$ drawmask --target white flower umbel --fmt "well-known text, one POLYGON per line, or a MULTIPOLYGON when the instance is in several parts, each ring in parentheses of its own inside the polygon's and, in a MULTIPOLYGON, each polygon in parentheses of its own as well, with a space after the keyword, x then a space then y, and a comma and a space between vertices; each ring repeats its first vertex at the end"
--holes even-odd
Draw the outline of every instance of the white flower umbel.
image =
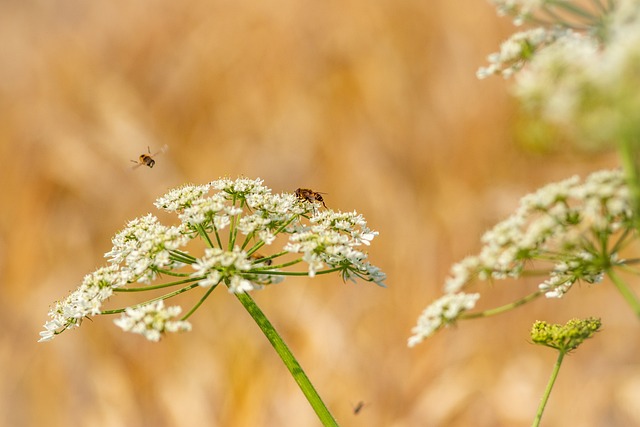
POLYGON ((480 298, 480 294, 466 294, 461 292, 454 294, 446 294, 427 307, 419 317, 417 325, 412 329, 413 335, 409 338, 408 343, 409 347, 413 347, 443 327, 453 324, 461 314, 475 307, 476 302, 480 298))
POLYGON ((548 185, 522 198, 516 213, 499 223, 482 237, 483 246, 478 255, 470 256, 452 266, 451 273, 444 285, 445 296, 428 307, 419 322, 419 337, 426 337, 442 326, 437 314, 449 306, 449 301, 457 301, 463 291, 475 280, 483 281, 538 276, 546 276, 539 284, 539 292, 524 299, 543 294, 550 298, 559 298, 565 295, 576 282, 600 283, 606 274, 611 274, 612 268, 627 265, 636 261, 620 259, 619 252, 635 238, 635 231, 627 186, 621 170, 606 170, 593 173, 582 182, 577 176, 548 185))
POLYGON ((82 284, 65 299, 56 303, 49 313, 50 319, 45 325, 45 329, 40 333, 41 339, 38 341, 49 341, 56 335, 68 329, 80 326, 83 318, 100 314, 102 303, 112 295, 114 289, 124 287, 132 278, 129 272, 123 271, 116 265, 112 265, 103 267, 84 277, 82 284))
POLYGON ((177 227, 168 227, 161 224, 155 216, 149 214, 143 217, 135 219, 127 224, 126 228, 120 232, 112 239, 113 249, 104 255, 114 264, 124 263, 123 269, 128 271, 140 282, 149 283, 156 278, 159 270, 179 268, 183 264, 171 258, 169 253, 186 245, 190 239, 187 235, 187 229, 183 224, 177 227))
POLYGON ((203 257, 197 260, 192 266, 197 271, 190 276, 200 279, 198 284, 205 287, 215 285, 221 282, 228 284, 229 292, 240 293, 253 290, 260 289, 265 285, 275 283, 279 280, 274 276, 256 273, 251 271, 254 266, 254 262, 249 257, 247 253, 236 247, 231 251, 227 251, 217 248, 207 248, 203 257))
POLYGON ((204 301, 219 284, 225 285, 231 293, 240 294, 261 289, 268 285, 281 282, 285 276, 310 276, 333 273, 340 274, 345 281, 360 279, 384 286, 385 273, 367 261, 368 255, 363 249, 368 247, 378 233, 369 229, 363 217, 355 212, 337 212, 299 198, 293 193, 274 194, 258 179, 241 178, 234 180, 226 178, 203 185, 186 185, 170 191, 155 202, 157 207, 177 216, 180 222, 176 225, 164 225, 152 213, 130 221, 125 228, 113 237, 113 247, 105 256, 112 265, 87 278, 81 287, 50 311, 51 320, 45 325, 41 340, 49 340, 62 331, 79 325, 83 317, 101 314, 127 314, 117 322, 123 328, 142 332, 153 341, 172 327, 154 327, 138 322, 137 317, 146 319, 150 314, 143 310, 156 310, 155 317, 167 312, 157 305, 138 304, 131 308, 104 310, 100 304, 114 292, 141 292, 152 290, 176 288, 159 298, 167 299, 190 290, 200 289, 205 294, 181 320, 186 320, 204 301), (199 254, 192 254, 186 249, 192 240, 199 240, 199 254))
MULTIPOLYGON (((506 41, 501 44, 499 52, 492 54, 488 57, 489 66, 480 68, 477 73, 477 78, 485 78, 491 75, 501 75, 506 78, 516 73, 525 67, 528 63, 536 61, 538 54, 544 52, 548 49, 561 50, 556 45, 568 47, 565 51, 567 55, 566 64, 571 64, 571 57, 576 55, 571 50, 572 43, 566 43, 565 39, 574 39, 587 40, 597 46, 607 32, 609 17, 613 10, 610 1, 592 0, 590 7, 584 7, 584 2, 568 0, 492 0, 501 16, 507 15, 513 17, 513 21, 516 27, 529 22, 533 27, 515 33, 506 41)), ((550 68, 548 72, 553 73, 554 69, 550 68)))
POLYGON ((170 192, 156 200, 155 205, 158 209, 163 209, 169 212, 179 212, 190 206, 195 201, 200 199, 209 192, 210 184, 200 185, 194 185, 188 184, 170 191, 170 192))
POLYGON ((544 280, 540 288, 549 291, 548 296, 561 296, 549 284, 554 283, 566 290, 579 279, 596 284, 605 269, 617 263, 617 252, 624 242, 609 246, 609 240, 615 238, 622 231, 631 232, 632 220, 628 191, 622 173, 616 170, 595 172, 582 182, 576 177, 548 185, 533 193, 523 197, 516 213, 497 225, 482 237, 483 247, 477 256, 469 257, 453 266, 450 277, 445 282, 446 293, 459 292, 472 278, 500 280, 508 277, 519 278, 526 269, 534 269, 533 261, 544 264, 538 267, 549 266, 546 271, 554 280, 544 280))
POLYGON ((478 78, 482 79, 494 75, 501 75, 506 78, 511 76, 522 68, 534 55, 538 51, 544 47, 550 45, 556 40, 566 36, 569 30, 555 28, 551 29, 541 28, 537 28, 516 33, 500 45, 500 51, 492 54, 488 56, 489 66, 480 68, 476 74, 478 78))
POLYGON ((159 300, 136 308, 128 307, 119 319, 114 320, 114 323, 125 331, 140 334, 149 340, 156 342, 161 339, 162 333, 167 332, 191 331, 191 325, 188 321, 174 320, 183 310, 178 306, 165 307, 163 301, 159 300))
POLYGON ((480 79, 495 74, 506 76, 517 75, 513 91, 533 118, 545 120, 564 135, 570 136, 577 145, 589 149, 596 149, 626 142, 630 138, 635 145, 635 137, 640 131, 640 98, 636 95, 640 82, 640 0, 595 0, 588 2, 573 0, 494 0, 500 13, 512 15, 517 23, 528 22, 534 27, 514 35, 502 45, 500 51, 489 56, 489 65, 480 69, 477 74, 480 79))

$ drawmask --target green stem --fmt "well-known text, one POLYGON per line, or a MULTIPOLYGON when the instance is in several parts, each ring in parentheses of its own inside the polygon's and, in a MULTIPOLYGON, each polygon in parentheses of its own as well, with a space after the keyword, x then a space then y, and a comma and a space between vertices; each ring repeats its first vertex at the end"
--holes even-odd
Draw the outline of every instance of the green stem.
POLYGON ((621 162, 625 175, 630 194, 631 201, 631 205, 633 212, 633 223, 635 228, 640 231, 640 166, 637 158, 640 153, 640 148, 633 138, 623 137, 621 139, 619 152, 621 157, 621 162))
POLYGON ((194 263, 196 260, 196 258, 187 253, 181 251, 176 249, 169 251, 170 255, 170 259, 179 262, 190 265, 194 263))
POLYGON ((532 424, 532 427, 538 427, 540 423, 542 415, 549 398, 552 389, 559 373, 560 368, 565 354, 563 351, 559 351, 559 354, 557 359, 552 373, 537 411, 536 416, 532 424))
POLYGON ((627 302, 630 305, 636 316, 640 317, 640 302, 635 294, 631 290, 625 281, 620 278, 612 269, 608 269, 606 272, 607 275, 611 280, 627 302))
POLYGON ((113 292, 140 292, 165 288, 201 280, 202 276, 197 278, 191 278, 178 281, 170 282, 156 285, 152 285, 140 287, 130 288, 117 288, 113 289, 113 292))
MULTIPOLYGON (((223 247, 221 241, 219 233, 217 228, 214 222, 213 215, 214 214, 210 214, 209 219, 212 228, 219 248, 221 248, 223 247)), ((215 246, 209 246, 212 248, 215 246)))
MULTIPOLYGON (((188 291, 200 285, 195 283, 164 295, 160 296, 132 306, 134 308, 138 308, 156 301, 165 300, 180 294, 188 291)), ((104 310, 99 313, 101 314, 116 314, 124 312, 127 308, 121 308, 123 309, 104 310)))
POLYGON ((208 297, 211 293, 218 285, 217 283, 216 285, 210 286, 206 293, 202 296, 200 300, 193 306, 191 310, 182 317, 181 320, 187 320, 201 305, 208 297))
POLYGON ((235 294, 235 295, 252 317, 276 351, 290 372, 316 413, 323 426, 339 426, 320 397, 302 368, 276 330, 260 309, 249 295, 245 293, 235 294))
MULTIPOLYGON (((250 272, 258 272, 261 274, 276 276, 309 276, 309 271, 303 272, 276 271, 258 269, 250 270, 250 272)), ((316 271, 315 274, 316 276, 321 275, 328 274, 343 270, 343 267, 333 267, 335 268, 324 270, 316 271)), ((274 268, 274 266, 270 266, 269 268, 274 268)), ((276 266, 276 268, 280 268, 280 266, 276 266)))
POLYGON ((462 314, 459 319, 470 319, 483 317, 487 317, 499 314, 508 311, 517 307, 525 304, 535 299, 544 293, 539 290, 535 292, 511 303, 498 307, 481 312, 477 313, 472 313, 462 314))
POLYGON ((208 233, 206 231, 202 226, 203 225, 196 225, 196 230, 197 228, 198 233, 206 242, 208 246, 208 247, 212 248, 214 247, 213 243, 210 238, 208 233))

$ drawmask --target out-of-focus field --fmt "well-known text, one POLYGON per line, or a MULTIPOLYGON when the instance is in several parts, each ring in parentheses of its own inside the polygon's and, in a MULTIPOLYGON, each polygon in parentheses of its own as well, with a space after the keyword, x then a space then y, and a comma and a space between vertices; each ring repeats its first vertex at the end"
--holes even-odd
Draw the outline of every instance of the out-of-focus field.
MULTIPOLYGON (((123 333, 106 317, 98 317, 48 343, 36 344, 49 305, 76 287, 84 275, 104 263, 103 254, 111 248, 110 237, 130 219, 155 210, 151 203, 168 189, 187 182, 204 183, 222 176, 261 177, 276 193, 307 186, 328 193, 324 199, 332 209, 361 212, 380 234, 370 249, 370 260, 389 274, 386 290, 369 283, 343 284, 339 278, 291 279, 253 295, 292 349, 342 426, 529 426, 555 359, 553 351, 530 345, 527 333, 536 318, 560 323, 577 316, 600 316, 605 330, 566 360, 542 423, 549 426, 627 426, 640 424, 639 323, 611 284, 577 286, 563 300, 542 300, 500 316, 458 325, 409 350, 405 344, 421 310, 438 296, 451 263, 478 250, 481 232, 511 212, 520 196, 547 182, 617 164, 614 155, 536 154, 520 149, 514 141, 514 104, 506 95, 509 83, 497 78, 478 82, 474 72, 512 28, 485 0, 461 1, 232 1, 5 1, 0 3, 0 144, 2 209, 0 213, 0 426, 309 426, 320 425, 300 391, 254 323, 234 298, 220 288, 191 319, 195 330, 153 344, 136 335, 123 333), (170 149, 153 168, 131 169, 130 159, 168 143, 170 149), (352 408, 362 401, 366 406, 355 416, 352 408)), ((535 283, 486 285, 485 307, 512 300, 535 289, 535 283)))

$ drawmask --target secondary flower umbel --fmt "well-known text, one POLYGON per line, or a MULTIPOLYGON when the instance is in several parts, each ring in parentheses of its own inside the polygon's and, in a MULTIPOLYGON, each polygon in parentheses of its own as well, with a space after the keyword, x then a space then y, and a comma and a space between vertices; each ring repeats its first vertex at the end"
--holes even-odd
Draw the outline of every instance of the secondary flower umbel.
POLYGON ((616 170, 595 172, 583 182, 576 176, 560 182, 548 185, 522 198, 517 212, 498 224, 482 237, 483 247, 478 255, 468 257, 451 267, 451 274, 445 281, 445 295, 425 309, 408 344, 414 345, 443 327, 454 322, 475 306, 480 294, 468 294, 464 292, 474 279, 493 281, 526 276, 546 276, 539 283, 539 291, 521 302, 525 302, 542 294, 549 298, 559 298, 566 294, 575 282, 598 283, 617 266, 627 265, 635 261, 622 259, 618 253, 636 237, 629 199, 629 193, 622 172, 616 170))
POLYGON ((157 341, 163 333, 190 329, 187 319, 219 284, 223 284, 233 293, 242 293, 280 282, 287 275, 312 277, 319 274, 338 273, 346 280, 362 279, 384 286, 385 274, 367 261, 367 253, 361 249, 368 246, 378 233, 369 229, 363 217, 355 212, 346 213, 320 208, 320 204, 301 200, 291 193, 274 194, 259 180, 241 178, 236 180, 222 179, 203 185, 186 185, 170 191, 155 202, 156 207, 178 215, 180 222, 176 225, 163 225, 156 216, 150 214, 133 220, 113 238, 113 247, 105 256, 111 264, 87 276, 80 287, 64 300, 57 303, 49 313, 51 320, 45 324, 40 341, 47 341, 67 329, 79 326, 84 317, 106 314, 124 313, 115 323, 125 330, 142 334, 150 340, 157 341), (124 309, 104 310, 101 304, 115 292, 136 292, 170 288, 178 288, 160 297, 124 309), (163 300, 195 288, 204 289, 206 293, 182 319, 172 320, 181 313, 179 307, 164 307, 163 300), (186 250, 193 239, 203 241, 206 247, 201 255, 193 255, 186 250), (161 277, 173 278, 169 282, 150 285, 161 277), (143 287, 126 287, 139 282, 143 287))

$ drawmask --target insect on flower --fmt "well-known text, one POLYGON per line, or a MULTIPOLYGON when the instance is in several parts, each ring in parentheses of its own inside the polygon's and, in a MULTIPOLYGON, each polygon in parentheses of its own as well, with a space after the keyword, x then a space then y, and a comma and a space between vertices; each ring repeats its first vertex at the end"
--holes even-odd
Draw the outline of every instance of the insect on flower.
POLYGON ((321 202, 326 209, 327 207, 323 199, 322 194, 327 194, 325 193, 316 192, 310 189, 303 188, 299 188, 295 191, 295 195, 299 198, 298 199, 306 201, 312 203, 316 201, 321 202))
POLYGON ((250 259, 256 263, 256 264, 260 264, 261 263, 268 266, 272 265, 273 261, 272 259, 264 259, 266 258, 263 254, 257 253, 253 253, 255 254, 250 255, 250 259))
POLYGON ((148 149, 148 154, 144 153, 140 155, 138 160, 132 160, 130 161, 136 164, 131 169, 135 169, 143 165, 147 166, 152 169, 156 162, 154 159, 154 157, 167 151, 169 146, 165 144, 157 153, 151 154, 149 146, 148 149))

